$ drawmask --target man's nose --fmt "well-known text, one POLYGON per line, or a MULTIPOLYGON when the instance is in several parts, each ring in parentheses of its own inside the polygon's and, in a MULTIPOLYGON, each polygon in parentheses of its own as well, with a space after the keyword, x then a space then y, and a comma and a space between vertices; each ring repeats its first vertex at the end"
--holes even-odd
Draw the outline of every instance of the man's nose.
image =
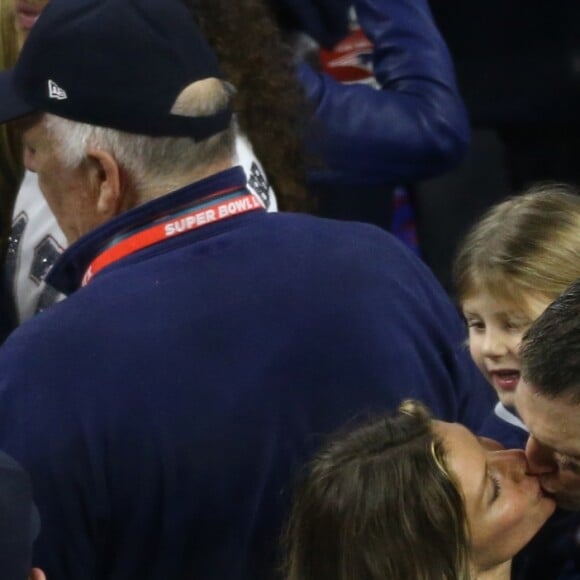
POLYGON ((527 442, 525 452, 529 467, 529 472, 536 475, 549 474, 557 471, 558 467, 554 459, 553 452, 536 441, 534 437, 530 435, 527 442))

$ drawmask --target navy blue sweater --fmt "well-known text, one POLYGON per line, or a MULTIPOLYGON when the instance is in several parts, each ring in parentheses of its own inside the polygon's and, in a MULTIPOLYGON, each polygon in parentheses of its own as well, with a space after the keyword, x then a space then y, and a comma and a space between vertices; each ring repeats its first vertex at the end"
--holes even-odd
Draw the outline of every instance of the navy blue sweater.
MULTIPOLYGON (((393 408, 406 397, 420 398, 441 418, 462 421, 475 429, 491 409, 491 394, 463 347, 463 328, 456 311, 425 266, 385 232, 372 226, 258 211, 218 222, 145 249, 102 270, 89 284, 19 328, 0 350, 0 444, 30 471, 43 524, 34 562, 55 579, 152 579, 255 580, 272 578, 276 550, 294 476, 325 435, 357 417, 393 408)), ((77 287, 88 264, 107 240, 126 227, 151 220, 169 209, 245 181, 240 169, 232 169, 128 212, 82 238, 68 250, 56 266, 52 281, 69 289, 77 287)))

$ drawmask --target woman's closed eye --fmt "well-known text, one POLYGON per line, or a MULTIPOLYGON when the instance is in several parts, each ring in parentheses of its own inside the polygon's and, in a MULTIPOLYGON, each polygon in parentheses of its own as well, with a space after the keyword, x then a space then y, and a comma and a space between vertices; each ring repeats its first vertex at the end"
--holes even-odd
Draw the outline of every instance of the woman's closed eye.
POLYGON ((488 471, 488 475, 492 483, 492 494, 490 502, 491 503, 495 502, 501 494, 501 486, 500 481, 498 476, 490 471, 488 471))

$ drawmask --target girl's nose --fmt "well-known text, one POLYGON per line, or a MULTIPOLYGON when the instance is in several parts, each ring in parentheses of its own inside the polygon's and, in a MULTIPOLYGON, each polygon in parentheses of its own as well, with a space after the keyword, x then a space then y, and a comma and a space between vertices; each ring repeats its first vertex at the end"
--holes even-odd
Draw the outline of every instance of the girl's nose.
POLYGON ((492 357, 497 357, 507 354, 507 348, 506 343, 501 333, 487 328, 484 339, 482 351, 485 356, 492 357))

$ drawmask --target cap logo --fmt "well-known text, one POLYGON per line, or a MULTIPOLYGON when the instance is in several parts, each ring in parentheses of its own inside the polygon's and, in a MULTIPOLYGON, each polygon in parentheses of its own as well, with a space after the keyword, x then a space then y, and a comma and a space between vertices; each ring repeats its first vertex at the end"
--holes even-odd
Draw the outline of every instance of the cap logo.
POLYGON ((48 88, 49 98, 59 100, 64 100, 68 98, 67 94, 58 84, 51 80, 48 80, 48 88))

